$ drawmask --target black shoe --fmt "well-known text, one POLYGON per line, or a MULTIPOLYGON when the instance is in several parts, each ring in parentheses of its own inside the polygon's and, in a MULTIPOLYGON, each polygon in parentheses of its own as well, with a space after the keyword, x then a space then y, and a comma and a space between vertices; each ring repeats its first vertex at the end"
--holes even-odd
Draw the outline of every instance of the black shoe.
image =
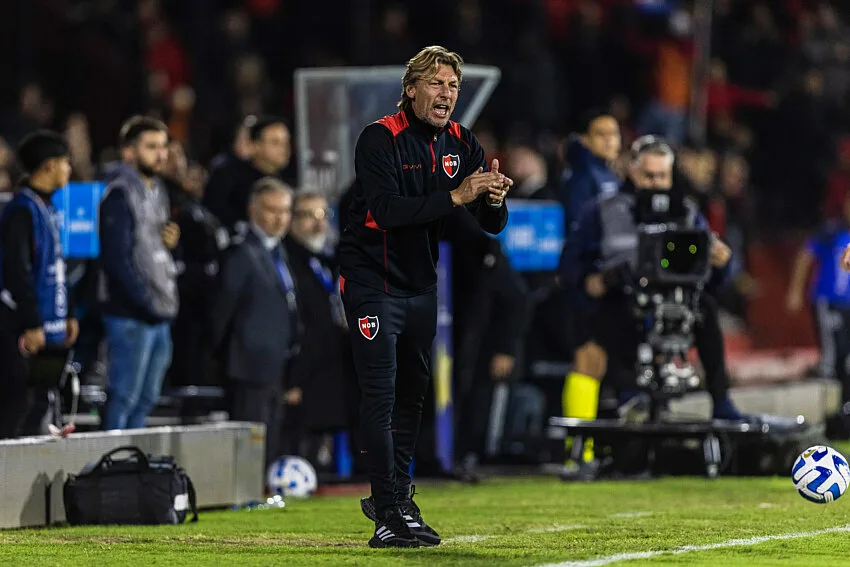
POLYGON ((411 531, 420 543, 425 546, 438 546, 441 542, 441 537, 435 530, 426 524, 421 515, 419 507, 411 500, 401 506, 404 517, 407 524, 411 531))
POLYGON ((419 547, 420 543, 416 536, 412 532, 404 518, 400 507, 396 506, 388 510, 381 521, 377 521, 375 527, 375 533, 368 543, 371 548, 410 548, 419 547))
POLYGON ((361 509, 365 516, 370 520, 374 522, 378 521, 377 520, 377 513, 374 498, 371 496, 367 497, 363 497, 360 501, 361 509))
MULTIPOLYGON (((404 519, 410 530, 421 544, 427 546, 435 546, 441 544, 441 538, 438 533, 424 522, 419 508, 412 499, 415 494, 415 486, 412 484, 411 489, 410 500, 401 505, 404 519)), ((376 521, 377 515, 373 496, 361 498, 361 509, 366 517, 373 521, 376 521)))

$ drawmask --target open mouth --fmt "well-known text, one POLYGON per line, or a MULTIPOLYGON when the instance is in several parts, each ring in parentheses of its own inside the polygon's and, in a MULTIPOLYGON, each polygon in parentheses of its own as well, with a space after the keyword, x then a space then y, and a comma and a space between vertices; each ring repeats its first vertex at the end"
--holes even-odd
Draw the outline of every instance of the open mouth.
POLYGON ((449 106, 445 104, 437 104, 433 107, 436 115, 442 118, 447 117, 449 112, 449 106))

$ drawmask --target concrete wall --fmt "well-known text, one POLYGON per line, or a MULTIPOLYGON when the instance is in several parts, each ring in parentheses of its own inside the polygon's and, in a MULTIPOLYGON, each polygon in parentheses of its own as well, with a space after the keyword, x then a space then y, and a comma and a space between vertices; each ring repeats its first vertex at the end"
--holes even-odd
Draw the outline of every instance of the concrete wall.
POLYGON ((265 427, 257 424, 229 422, 194 426, 156 427, 145 429, 74 434, 67 438, 39 437, 0 441, 0 528, 40 526, 65 520, 62 489, 68 473, 76 474, 88 463, 97 461, 104 453, 123 445, 135 445, 146 453, 173 456, 178 464, 186 470, 196 489, 199 507, 216 507, 236 505, 258 500, 263 496, 265 427))

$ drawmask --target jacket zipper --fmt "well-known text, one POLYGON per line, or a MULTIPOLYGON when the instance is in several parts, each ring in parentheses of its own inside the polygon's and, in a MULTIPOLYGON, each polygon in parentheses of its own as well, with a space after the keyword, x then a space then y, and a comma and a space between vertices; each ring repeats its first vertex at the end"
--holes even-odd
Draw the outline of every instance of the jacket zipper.
POLYGON ((434 144, 437 140, 437 135, 435 135, 432 139, 431 143, 430 144, 430 148, 432 160, 432 168, 431 172, 434 173, 436 172, 436 158, 434 150, 434 144))

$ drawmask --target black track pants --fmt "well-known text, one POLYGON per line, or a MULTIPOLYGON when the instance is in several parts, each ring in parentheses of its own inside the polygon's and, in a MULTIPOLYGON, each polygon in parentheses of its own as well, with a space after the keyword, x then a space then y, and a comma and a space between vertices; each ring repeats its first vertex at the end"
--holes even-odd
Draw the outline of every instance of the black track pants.
POLYGON ((372 491, 379 515, 394 504, 404 502, 408 497, 410 482, 409 469, 419 431, 424 399, 430 379, 432 344, 436 333, 437 301, 436 291, 412 297, 396 297, 346 280, 343 287, 343 298, 352 341, 353 361, 361 392, 361 426, 372 491))

